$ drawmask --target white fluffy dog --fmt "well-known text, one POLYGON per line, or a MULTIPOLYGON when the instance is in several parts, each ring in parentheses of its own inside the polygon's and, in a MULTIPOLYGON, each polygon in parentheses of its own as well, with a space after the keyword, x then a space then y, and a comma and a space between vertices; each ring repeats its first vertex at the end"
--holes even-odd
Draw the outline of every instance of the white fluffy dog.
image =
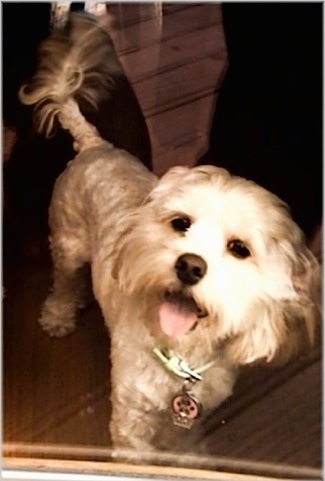
POLYGON ((197 431, 201 420, 231 394, 238 366, 262 360, 269 362, 279 357, 289 358, 305 336, 312 339, 315 324, 319 316, 317 297, 320 285, 320 271, 317 262, 305 245, 303 235, 290 216, 286 207, 277 197, 250 181, 232 176, 224 169, 208 166, 194 168, 174 167, 159 180, 134 157, 102 139, 95 128, 86 121, 79 108, 81 100, 94 105, 111 90, 112 78, 118 71, 118 65, 113 61, 110 41, 93 20, 79 15, 72 17, 67 33, 53 35, 41 46, 39 68, 31 83, 21 88, 20 97, 24 104, 35 105, 35 120, 38 131, 51 135, 58 121, 73 136, 78 154, 56 182, 49 214, 51 233, 50 242, 54 265, 54 286, 43 307, 40 324, 52 336, 63 336, 74 330, 83 292, 82 267, 90 263, 93 291, 110 332, 112 365, 111 380, 112 414, 110 428, 114 446, 142 450, 157 448, 177 449, 177 439, 190 439, 189 433, 197 431))

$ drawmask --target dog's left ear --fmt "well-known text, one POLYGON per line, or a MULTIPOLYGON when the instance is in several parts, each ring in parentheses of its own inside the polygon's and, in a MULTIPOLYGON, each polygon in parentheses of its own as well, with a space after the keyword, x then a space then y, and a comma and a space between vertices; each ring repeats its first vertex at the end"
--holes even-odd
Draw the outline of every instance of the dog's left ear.
POLYGON ((176 166, 169 169, 161 178, 148 197, 148 201, 154 200, 158 201, 166 197, 170 197, 170 193, 181 189, 188 188, 189 185, 194 185, 198 183, 207 182, 219 175, 230 178, 230 174, 225 169, 209 165, 204 166, 191 167, 185 166, 176 166))
POLYGON ((180 186, 185 177, 193 170, 188 167, 184 166, 177 166, 171 168, 162 176, 149 195, 147 199, 148 202, 163 199, 166 195, 169 196, 171 191, 180 186))
POLYGON ((257 300, 250 312, 250 316, 240 332, 226 343, 225 350, 227 356, 234 362, 240 364, 250 364, 261 360, 278 364, 283 364, 300 352, 302 348, 309 347, 314 343, 316 327, 320 325, 321 313, 321 271, 319 263, 309 249, 305 247, 301 249, 289 260, 292 291, 291 295, 280 298, 269 297, 257 300))

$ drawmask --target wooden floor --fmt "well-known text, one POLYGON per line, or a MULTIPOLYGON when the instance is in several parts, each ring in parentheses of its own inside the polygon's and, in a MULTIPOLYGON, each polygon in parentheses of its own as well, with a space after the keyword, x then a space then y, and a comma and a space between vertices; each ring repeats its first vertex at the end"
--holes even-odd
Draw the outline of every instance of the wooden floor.
MULTIPOLYGON (((50 339, 37 325, 39 310, 51 284, 50 263, 46 237, 23 239, 19 253, 4 259, 3 342, 4 379, 3 434, 5 443, 26 443, 41 446, 70 446, 72 453, 77 447, 91 448, 95 459, 96 448, 109 446, 108 424, 110 412, 109 399, 109 339, 96 304, 91 305, 81 314, 79 329, 72 335, 62 339, 50 339)), ((165 4, 162 11, 157 4, 111 4, 109 15, 102 18, 103 24, 109 29, 122 63, 134 89, 146 119, 152 143, 154 169, 159 175, 170 166, 180 163, 192 165, 206 149, 210 118, 216 98, 216 88, 226 64, 226 50, 223 36, 220 6, 213 3, 191 4, 165 4)), ((212 459, 221 466, 231 461, 234 470, 248 462, 249 470, 254 471, 254 462, 264 462, 270 472, 305 479, 319 473, 322 462, 321 355, 319 344, 307 355, 281 369, 251 368, 244 371, 236 387, 233 397, 217 410, 206 425, 206 439, 212 459)))
POLYGON ((122 13, 118 7, 110 7, 109 11, 115 20, 108 24, 108 28, 114 41, 118 54, 140 102, 149 130, 152 143, 154 167, 158 174, 164 173, 170 166, 177 164, 192 165, 206 151, 211 116, 215 99, 216 87, 226 66, 227 56, 222 24, 221 11, 219 4, 172 4, 164 4, 162 12, 155 4, 124 5, 122 13))

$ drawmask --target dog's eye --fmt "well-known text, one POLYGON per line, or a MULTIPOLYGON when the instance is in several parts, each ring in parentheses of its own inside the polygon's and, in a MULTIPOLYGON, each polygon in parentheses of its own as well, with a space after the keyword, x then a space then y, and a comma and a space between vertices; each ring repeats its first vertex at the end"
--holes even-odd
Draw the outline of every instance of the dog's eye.
POLYGON ((189 229, 191 225, 191 221, 188 217, 184 216, 185 217, 180 217, 174 218, 171 222, 171 224, 174 230, 180 232, 185 232, 189 229))
POLYGON ((245 259, 251 255, 250 251, 248 248, 241 240, 236 239, 229 241, 227 247, 229 252, 234 256, 241 259, 245 259))

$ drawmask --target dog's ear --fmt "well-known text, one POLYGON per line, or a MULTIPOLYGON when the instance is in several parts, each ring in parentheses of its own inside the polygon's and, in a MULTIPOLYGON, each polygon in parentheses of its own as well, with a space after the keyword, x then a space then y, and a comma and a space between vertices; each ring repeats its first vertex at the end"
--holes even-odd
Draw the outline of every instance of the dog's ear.
POLYGON ((275 298, 271 296, 257 300, 251 310, 246 323, 242 328, 241 332, 229 339, 225 346, 226 355, 234 362, 240 364, 248 364, 263 360, 267 362, 282 364, 301 351, 302 348, 311 346, 314 342, 316 327, 320 325, 321 311, 321 271, 318 261, 307 248, 302 248, 290 262, 290 278, 292 289, 290 296, 287 295, 281 298, 275 298))
POLYGON ((171 168, 163 175, 159 181, 155 186, 147 198, 147 202, 155 201, 161 199, 163 199, 166 195, 170 197, 170 192, 172 192, 175 188, 179 187, 181 182, 184 178, 191 170, 189 167, 179 166, 171 168))
POLYGON ((188 188, 191 185, 206 183, 218 177, 222 177, 224 179, 230 179, 231 176, 229 172, 224 169, 210 165, 192 167, 183 166, 178 166, 170 168, 161 178, 158 183, 149 195, 148 200, 163 200, 166 196, 170 197, 170 192, 181 191, 188 188))

